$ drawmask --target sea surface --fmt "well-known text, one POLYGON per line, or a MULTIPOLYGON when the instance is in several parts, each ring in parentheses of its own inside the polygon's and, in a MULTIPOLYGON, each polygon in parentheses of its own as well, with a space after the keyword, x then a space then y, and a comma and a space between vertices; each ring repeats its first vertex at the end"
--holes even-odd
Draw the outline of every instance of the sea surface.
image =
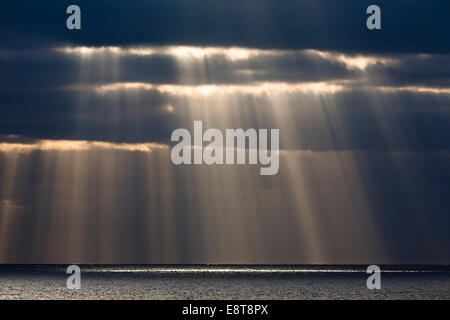
POLYGON ((366 286, 367 275, 366 270, 367 266, 349 265, 343 266, 319 265, 259 266, 235 265, 167 266, 145 265, 81 265, 81 290, 67 290, 66 282, 69 275, 66 272, 67 265, 0 265, 0 299, 187 299, 234 299, 238 300, 261 299, 450 299, 450 266, 381 266, 381 290, 369 290, 366 286))

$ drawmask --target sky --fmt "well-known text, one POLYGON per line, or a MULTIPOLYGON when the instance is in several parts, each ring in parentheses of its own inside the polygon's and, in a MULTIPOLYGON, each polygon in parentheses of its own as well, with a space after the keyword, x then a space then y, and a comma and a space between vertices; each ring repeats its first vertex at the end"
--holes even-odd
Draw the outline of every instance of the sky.
POLYGON ((450 264, 450 26, 448 0, 415 1, 259 0, 237 1, 206 0, 126 1, 43 1, 23 2, 5 0, 0 3, 0 263, 121 263, 186 264, 195 263, 254 264, 450 264), (194 120, 202 120, 205 128, 280 129, 280 169, 277 175, 260 177, 258 165, 174 165, 171 161, 171 133, 178 128, 192 129, 194 120), (66 7, 76 3, 81 9, 81 30, 66 29, 66 7), (366 29, 366 7, 376 3, 381 9, 381 30, 366 29))

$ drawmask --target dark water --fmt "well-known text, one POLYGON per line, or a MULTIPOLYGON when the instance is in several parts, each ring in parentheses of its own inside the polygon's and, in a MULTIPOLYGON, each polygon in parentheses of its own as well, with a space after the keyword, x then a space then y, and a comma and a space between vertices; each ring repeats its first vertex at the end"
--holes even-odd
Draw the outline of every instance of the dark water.
POLYGON ((381 290, 368 290, 366 286, 367 275, 365 271, 367 266, 247 266, 176 266, 132 265, 81 265, 81 290, 69 290, 66 286, 67 275, 66 271, 67 265, 0 265, 0 299, 450 299, 450 266, 381 266, 381 290))

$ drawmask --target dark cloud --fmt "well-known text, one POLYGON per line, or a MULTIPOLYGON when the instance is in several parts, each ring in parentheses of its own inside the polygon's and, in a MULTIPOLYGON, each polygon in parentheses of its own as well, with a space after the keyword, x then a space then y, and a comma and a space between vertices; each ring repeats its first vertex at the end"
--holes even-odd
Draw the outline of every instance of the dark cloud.
POLYGON ((365 12, 371 1, 344 2, 333 0, 312 0, 300 1, 282 0, 220 1, 212 0, 128 1, 126 6, 116 1, 99 0, 95 1, 80 0, 76 2, 82 9, 82 30, 76 32, 68 31, 65 26, 66 8, 74 2, 68 1, 47 1, 31 2, 3 1, 0 7, 0 29, 3 47, 45 46, 52 42, 80 44, 96 46, 100 45, 173 44, 240 46, 248 47, 297 49, 304 48, 350 52, 412 52, 449 53, 450 45, 446 39, 449 33, 448 14, 450 3, 445 0, 421 1, 395 1, 381 0, 376 2, 382 9, 382 31, 370 32, 365 26, 367 16, 365 12))
POLYGON ((388 64, 376 64, 368 67, 367 71, 371 76, 372 84, 377 85, 402 86, 414 85, 423 86, 429 86, 441 88, 450 88, 450 55, 432 55, 416 54, 414 55, 409 55, 393 56, 392 58, 396 59, 396 63, 388 64))
POLYGON ((191 102, 185 98, 152 90, 136 90, 132 94, 124 92, 99 94, 90 92, 63 90, 51 92, 36 92, 22 91, 21 95, 2 92, 3 102, 0 108, 3 115, 0 121, 0 134, 15 134, 40 138, 115 141, 167 141, 172 131, 179 127, 191 128, 193 119, 203 119, 205 126, 224 129, 228 126, 247 128, 267 128, 278 127, 292 134, 292 128, 285 128, 273 114, 282 109, 290 121, 295 124, 296 138, 282 139, 282 148, 311 150, 362 149, 398 149, 403 150, 450 149, 450 95, 421 92, 388 92, 373 90, 354 90, 337 92, 330 98, 302 93, 290 94, 283 100, 269 100, 263 95, 247 93, 235 93, 232 99, 217 105, 214 96, 191 102), (208 110, 219 113, 225 110, 243 114, 232 123, 225 122, 220 118, 205 118, 204 114, 208 110), (257 118, 245 115, 258 114, 257 118))

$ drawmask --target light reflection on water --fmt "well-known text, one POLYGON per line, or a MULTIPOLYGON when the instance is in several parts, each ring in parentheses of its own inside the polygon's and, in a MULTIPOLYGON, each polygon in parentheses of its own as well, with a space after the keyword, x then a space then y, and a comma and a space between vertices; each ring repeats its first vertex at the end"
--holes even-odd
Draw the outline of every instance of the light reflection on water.
POLYGON ((234 299, 238 300, 279 299, 450 299, 450 266, 418 266, 382 266, 381 290, 368 290, 366 286, 367 275, 365 271, 367 266, 191 266, 105 265, 81 266, 81 290, 67 290, 66 285, 67 276, 66 271, 67 265, 0 265, 0 299, 157 299, 234 299))
MULTIPOLYGON (((206 268, 183 268, 185 267, 172 268, 164 267, 160 268, 151 267, 149 268, 94 268, 86 269, 85 272, 93 272, 104 273, 108 272, 117 273, 194 273, 241 273, 260 274, 271 273, 275 274, 294 273, 357 273, 366 272, 366 269, 328 269, 294 268, 290 269, 276 268, 222 268, 218 267, 206 268)), ((382 270, 383 273, 427 273, 444 272, 446 271, 432 270, 382 270)))

